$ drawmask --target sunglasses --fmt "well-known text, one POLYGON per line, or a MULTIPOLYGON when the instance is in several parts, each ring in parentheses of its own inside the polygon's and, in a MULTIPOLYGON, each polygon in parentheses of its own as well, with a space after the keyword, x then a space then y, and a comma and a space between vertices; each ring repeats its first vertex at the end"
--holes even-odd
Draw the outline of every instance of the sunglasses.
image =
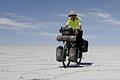
POLYGON ((69 17, 76 16, 78 15, 69 15, 69 17))

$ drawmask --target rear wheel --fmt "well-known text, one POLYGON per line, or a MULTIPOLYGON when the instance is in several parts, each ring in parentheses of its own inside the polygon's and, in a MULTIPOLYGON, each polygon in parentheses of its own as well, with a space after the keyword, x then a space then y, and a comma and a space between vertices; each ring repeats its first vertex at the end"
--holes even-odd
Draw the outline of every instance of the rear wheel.
POLYGON ((76 61, 77 64, 79 65, 81 63, 82 57, 82 52, 80 52, 78 51, 76 58, 77 58, 76 61))

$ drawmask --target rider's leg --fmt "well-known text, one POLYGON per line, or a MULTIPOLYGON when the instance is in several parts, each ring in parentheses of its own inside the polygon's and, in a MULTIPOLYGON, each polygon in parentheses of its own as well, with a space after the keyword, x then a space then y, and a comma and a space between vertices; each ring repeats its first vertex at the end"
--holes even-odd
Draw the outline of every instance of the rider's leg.
POLYGON ((82 35, 83 37, 83 31, 79 31, 79 32, 76 37, 76 41, 77 45, 80 49, 81 51, 82 47, 83 41, 82 35))
POLYGON ((77 47, 79 48, 79 57, 82 57, 82 50, 83 40, 82 35, 83 37, 83 31, 80 31, 76 38, 77 47))

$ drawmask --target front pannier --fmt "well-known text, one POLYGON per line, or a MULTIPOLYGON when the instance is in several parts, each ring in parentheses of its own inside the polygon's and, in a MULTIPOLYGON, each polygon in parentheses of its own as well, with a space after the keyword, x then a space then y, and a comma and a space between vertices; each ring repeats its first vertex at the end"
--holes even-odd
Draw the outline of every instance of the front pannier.
POLYGON ((63 49, 63 47, 62 46, 58 46, 56 49, 56 61, 61 62, 64 60, 63 49))

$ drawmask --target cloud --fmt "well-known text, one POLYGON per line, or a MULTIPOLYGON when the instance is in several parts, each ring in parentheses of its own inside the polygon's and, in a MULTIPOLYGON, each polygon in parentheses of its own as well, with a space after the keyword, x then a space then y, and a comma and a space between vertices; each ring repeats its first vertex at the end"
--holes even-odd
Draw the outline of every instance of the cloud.
POLYGON ((78 13, 78 16, 84 17, 88 16, 84 13, 78 13))
POLYGON ((47 21, 43 22, 35 21, 26 17, 18 15, 15 13, 11 13, 6 12, 2 13, 2 17, 0 14, 0 28, 4 29, 15 30, 31 29, 41 29, 45 28, 45 29, 54 27, 59 25, 61 24, 57 22, 47 21))
POLYGON ((95 39, 100 38, 100 36, 92 35, 85 35, 87 36, 83 36, 83 38, 91 39, 95 39))
POLYGON ((27 17, 18 15, 16 13, 6 12, 2 12, 4 13, 0 13, 1 14, 0 17, 0 28, 14 30, 16 30, 29 29, 33 28, 31 29, 36 28, 38 27, 34 26, 34 23, 30 21, 32 20, 28 18, 27 17))
POLYGON ((62 17, 67 17, 68 15, 60 13, 58 13, 57 16, 62 17))
POLYGON ((41 35, 44 36, 55 38, 56 36, 56 34, 54 33, 46 32, 42 32, 41 35))
MULTIPOLYGON (((62 17, 68 17, 68 14, 59 13, 58 15, 57 13, 57 16, 62 17)), ((86 14, 84 13, 78 13, 77 12, 78 16, 82 17, 86 17, 86 14)))
POLYGON ((43 32, 29 32, 31 33, 27 32, 21 32, 21 34, 24 34, 28 36, 35 37, 44 38, 42 37, 47 38, 49 38, 56 39, 57 33, 53 32, 41 31, 43 32))
POLYGON ((16 15, 16 13, 12 12, 3 12, 4 15, 16 15))
POLYGON ((47 21, 46 22, 42 22, 36 23, 37 26, 41 26, 43 28, 50 28, 55 27, 60 25, 62 23, 57 22, 47 21))
POLYGON ((18 15, 15 13, 4 13, 4 16, 1 16, 0 14, 0 29, 15 31, 19 34, 26 36, 37 37, 41 38, 40 37, 44 38, 42 37, 46 38, 45 37, 49 39, 50 38, 55 39, 57 34, 56 35, 56 30, 59 26, 61 23, 52 21, 43 21, 45 22, 38 21, 31 19, 28 18, 23 16, 18 15), (49 31, 51 30, 52 32, 49 31))
POLYGON ((2 15, 6 16, 4 17, 9 17, 15 19, 13 20, 22 21, 32 21, 32 19, 28 17, 21 15, 16 14, 18 13, 12 12, 3 12, 2 15))
POLYGON ((8 26, 8 28, 9 30, 11 26, 11 29, 16 29, 17 30, 27 28, 36 28, 34 25, 33 27, 31 23, 26 23, 28 22, 24 23, 26 22, 18 22, 14 20, 7 18, 0 18, 0 28, 1 28, 6 27, 6 30, 8 26), (3 27, 1 27, 1 26, 2 26, 3 27))
POLYGON ((89 12, 89 15, 91 15, 95 17, 99 17, 101 19, 99 20, 103 20, 101 21, 107 24, 118 25, 120 25, 120 20, 118 20, 114 17, 113 16, 113 15, 104 11, 92 11, 94 12, 89 12))
POLYGON ((107 13, 99 12, 89 12, 90 15, 92 15, 102 18, 111 18, 111 14, 107 13))
POLYGON ((105 22, 110 24, 119 25, 120 25, 120 21, 113 19, 106 19, 105 22))

